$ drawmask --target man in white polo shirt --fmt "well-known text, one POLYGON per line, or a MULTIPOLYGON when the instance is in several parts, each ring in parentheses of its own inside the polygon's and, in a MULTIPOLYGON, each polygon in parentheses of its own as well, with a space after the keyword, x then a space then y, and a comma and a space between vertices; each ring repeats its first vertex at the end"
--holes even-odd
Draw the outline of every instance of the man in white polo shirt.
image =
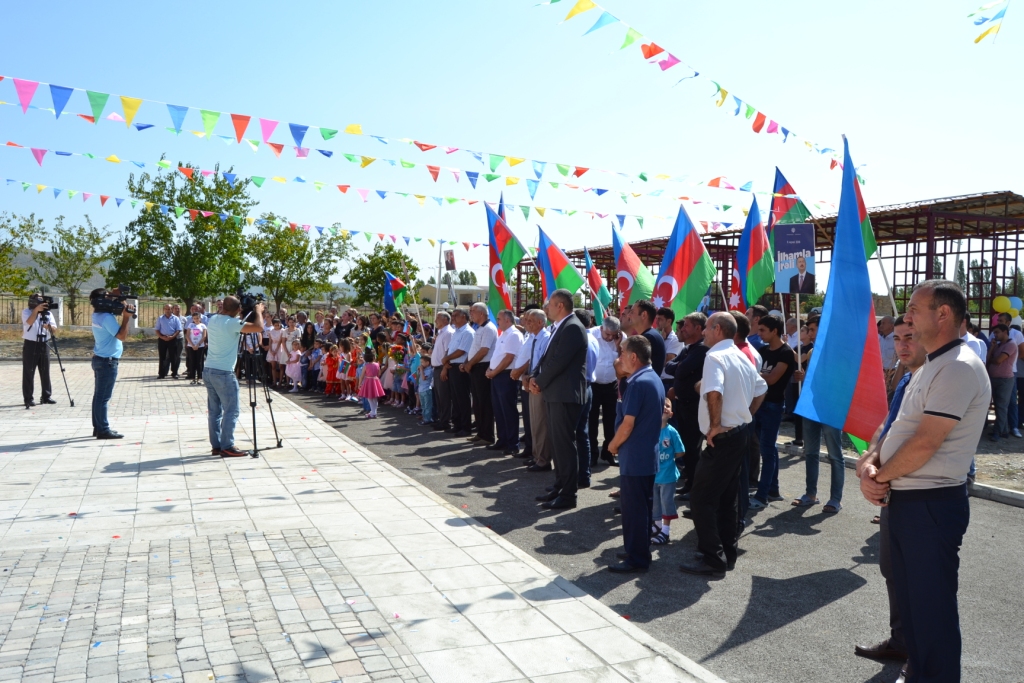
POLYGON ((498 312, 498 327, 501 331, 494 348, 485 376, 490 381, 491 397, 496 427, 497 441, 488 449, 502 451, 504 455, 518 455, 519 441, 518 383, 511 376, 514 361, 523 343, 522 333, 514 326, 515 318, 511 309, 498 312))
POLYGON ((966 298, 958 286, 948 280, 928 280, 916 286, 903 319, 913 326, 916 339, 927 353, 925 365, 912 375, 897 417, 880 446, 880 468, 870 464, 861 469, 861 489, 867 499, 877 505, 888 505, 893 584, 908 647, 907 681, 960 681, 961 642, 957 601, 958 551, 970 520, 966 478, 986 420, 991 393, 990 382, 983 362, 960 340, 960 322, 966 314, 966 298))
POLYGON ((498 340, 498 331, 494 323, 490 321, 486 304, 479 302, 472 304, 470 311, 471 321, 477 325, 469 352, 468 361, 462 365, 462 372, 470 373, 473 417, 475 421, 476 433, 466 438, 473 443, 491 447, 494 443, 494 410, 491 394, 491 381, 486 374, 498 340))
POLYGON ((444 359, 448 352, 453 332, 450 313, 440 310, 435 317, 435 330, 434 343, 431 353, 431 365, 433 369, 435 419, 432 428, 437 431, 443 431, 451 426, 452 410, 452 404, 449 379, 441 377, 444 364, 444 359))

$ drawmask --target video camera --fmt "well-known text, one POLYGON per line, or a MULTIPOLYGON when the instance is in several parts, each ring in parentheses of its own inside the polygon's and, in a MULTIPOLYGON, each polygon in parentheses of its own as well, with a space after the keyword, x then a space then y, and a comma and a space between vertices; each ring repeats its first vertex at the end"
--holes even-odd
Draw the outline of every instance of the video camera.
POLYGON ((253 311, 257 303, 263 303, 265 299, 263 294, 242 293, 240 290, 236 295, 239 300, 241 309, 241 320, 246 320, 253 311))
POLYGON ((39 293, 35 293, 30 296, 28 302, 28 308, 33 309, 44 303, 48 305, 48 309, 54 309, 57 305, 55 298, 51 296, 47 296, 39 293))
POLYGON ((118 294, 108 293, 102 296, 95 297, 90 301, 96 313, 110 313, 114 315, 121 315, 126 308, 131 312, 133 318, 137 318, 137 314, 134 306, 125 303, 129 298, 133 298, 132 287, 126 284, 122 283, 117 286, 118 294))

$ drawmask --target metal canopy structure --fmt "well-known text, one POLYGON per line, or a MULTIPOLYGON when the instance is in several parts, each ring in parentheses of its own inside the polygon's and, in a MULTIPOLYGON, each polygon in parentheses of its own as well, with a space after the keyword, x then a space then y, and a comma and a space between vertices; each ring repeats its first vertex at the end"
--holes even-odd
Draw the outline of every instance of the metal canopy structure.
MULTIPOLYGON (((869 212, 878 245, 878 260, 888 277, 898 309, 903 312, 915 283, 932 277, 945 277, 956 281, 965 288, 971 311, 986 318, 991 311, 991 299, 1001 294, 1021 296, 1024 292, 1024 275, 1021 271, 1020 261, 1024 223, 1024 197, 1011 191, 1000 191, 935 199, 871 208, 869 212)), ((702 233, 702 239, 718 271, 717 286, 712 287, 712 308, 723 310, 723 293, 728 291, 733 260, 742 230, 702 233)), ((520 312, 526 304, 539 298, 539 277, 532 262, 522 261, 516 271, 516 307, 520 312)), ((830 263, 837 216, 831 214, 813 218, 816 237, 817 263, 830 263)), ((618 293, 613 249, 611 245, 588 247, 592 259, 616 300, 618 293)), ((668 236, 629 243, 642 262, 656 274, 664 257, 668 236)), ((584 273, 584 254, 582 248, 565 252, 580 271, 584 273)), ((590 300, 585 284, 582 291, 585 302, 590 300)))

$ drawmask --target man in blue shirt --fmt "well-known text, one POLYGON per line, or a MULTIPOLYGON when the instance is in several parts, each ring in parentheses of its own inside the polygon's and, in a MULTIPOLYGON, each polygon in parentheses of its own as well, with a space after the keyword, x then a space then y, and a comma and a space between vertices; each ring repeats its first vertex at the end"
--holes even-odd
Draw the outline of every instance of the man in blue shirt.
POLYGON ((169 368, 173 378, 177 379, 183 342, 183 330, 180 318, 173 314, 171 304, 165 304, 163 308, 163 315, 157 318, 154 327, 158 340, 159 363, 158 370, 158 379, 166 378, 169 368))
POLYGON ((609 571, 616 573, 642 572, 648 570, 651 560, 649 531, 653 512, 654 480, 659 468, 658 449, 664 400, 664 387, 659 375, 651 366, 651 345, 645 336, 633 335, 623 343, 619 361, 623 370, 629 374, 623 399, 619 406, 615 436, 608 448, 612 454, 618 455, 620 471, 620 504, 625 552, 618 556, 624 562, 609 567, 609 571))
POLYGON ((89 298, 94 310, 92 317, 92 329, 94 336, 94 353, 92 360, 95 384, 92 409, 93 436, 99 439, 121 439, 123 435, 111 430, 108 420, 108 406, 117 377, 119 360, 123 351, 123 341, 127 335, 128 327, 133 310, 129 307, 125 306, 120 323, 112 313, 96 312, 97 302, 112 295, 116 296, 120 293, 116 288, 109 293, 103 287, 92 291, 89 298))
POLYGON ((241 309, 240 300, 230 295, 223 300, 222 314, 210 317, 208 324, 208 349, 204 372, 204 381, 208 395, 208 411, 209 437, 213 454, 225 457, 243 457, 250 454, 236 448, 234 442, 234 432, 239 416, 239 383, 234 371, 238 356, 240 334, 263 333, 263 304, 258 302, 248 320, 240 320, 236 317, 241 309))

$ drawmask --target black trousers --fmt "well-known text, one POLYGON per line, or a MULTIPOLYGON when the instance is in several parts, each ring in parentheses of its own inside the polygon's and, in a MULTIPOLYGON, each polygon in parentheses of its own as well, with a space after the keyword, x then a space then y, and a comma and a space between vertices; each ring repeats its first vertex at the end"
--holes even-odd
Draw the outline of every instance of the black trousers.
POLYGON ((473 414, 476 426, 476 435, 489 444, 495 442, 495 427, 491 388, 491 381, 486 375, 488 367, 483 361, 473 366, 470 372, 473 406, 473 414))
POLYGON ((798 441, 803 441, 803 427, 802 418, 795 414, 795 408, 800 395, 799 384, 795 382, 791 382, 786 388, 785 393, 785 412, 793 416, 794 429, 795 433, 794 439, 798 441))
POLYGON ((523 448, 523 457, 532 457, 533 451, 533 442, 531 430, 531 423, 529 405, 529 393, 520 387, 519 395, 521 406, 521 413, 525 434, 520 438, 523 448))
POLYGON ((651 564, 650 537, 651 520, 653 515, 653 496, 655 475, 634 476, 620 475, 620 503, 624 548, 628 556, 628 563, 634 566, 647 568, 651 564))
POLYGON ((181 338, 176 338, 169 341, 162 340, 158 340, 159 363, 158 370, 158 376, 162 378, 168 374, 168 368, 172 375, 176 377, 179 371, 183 342, 181 338))
POLYGON ((548 441, 553 458, 556 477, 554 488, 565 500, 575 501, 577 496, 579 467, 576 439, 576 428, 582 409, 581 403, 555 402, 544 402, 548 419, 548 441))
POLYGON ((893 579, 898 607, 908 650, 910 675, 907 682, 952 683, 960 681, 962 643, 957 604, 959 549, 969 523, 969 506, 966 485, 945 488, 902 491, 892 490, 888 518, 893 579))
POLYGON ((714 446, 706 445, 701 454, 691 492, 691 510, 698 539, 697 547, 708 565, 724 572, 728 563, 736 561, 737 552, 738 530, 737 490, 740 484, 740 463, 749 453, 749 433, 753 430, 749 424, 728 434, 721 434, 714 438, 714 446))
POLYGON ((590 448, 590 441, 588 432, 589 418, 592 406, 592 385, 588 383, 586 397, 577 421, 576 430, 576 437, 578 461, 578 480, 581 485, 590 486, 592 454, 590 448))
POLYGON ((201 347, 195 350, 190 346, 186 348, 187 374, 187 379, 202 379, 205 362, 205 355, 206 347, 201 347))
POLYGON ((471 404, 471 381, 470 374, 461 371, 461 364, 452 364, 448 371, 449 385, 452 408, 451 415, 454 431, 470 431, 472 421, 471 404))
POLYGON ((23 340, 23 396, 24 402, 27 406, 33 399, 34 389, 34 380, 36 369, 39 371, 41 388, 41 400, 45 401, 51 397, 52 389, 49 368, 49 349, 46 342, 23 340))
POLYGON ((441 373, 444 367, 438 366, 433 368, 434 376, 435 408, 435 420, 438 426, 442 428, 447 428, 451 426, 452 414, 452 407, 450 385, 450 380, 441 380, 441 373))
POLYGON ((615 430, 616 406, 618 399, 617 383, 600 384, 596 383, 591 384, 592 394, 592 402, 590 410, 588 427, 591 463, 596 464, 600 456, 611 457, 606 448, 614 437, 615 430), (598 429, 599 423, 603 424, 603 441, 599 450, 598 446, 598 429))
POLYGON ((680 405, 680 410, 677 419, 679 426, 679 434, 684 446, 684 453, 682 466, 684 479, 683 490, 689 492, 692 488, 695 475, 700 456, 701 447, 704 436, 700 430, 697 411, 698 404, 694 404, 691 410, 688 406, 680 405))
POLYGON ((879 566, 881 574, 885 580, 889 604, 890 642, 891 647, 906 652, 907 648, 898 606, 893 578, 892 559, 889 523, 889 507, 882 507, 879 514, 880 518, 879 531, 879 566))

